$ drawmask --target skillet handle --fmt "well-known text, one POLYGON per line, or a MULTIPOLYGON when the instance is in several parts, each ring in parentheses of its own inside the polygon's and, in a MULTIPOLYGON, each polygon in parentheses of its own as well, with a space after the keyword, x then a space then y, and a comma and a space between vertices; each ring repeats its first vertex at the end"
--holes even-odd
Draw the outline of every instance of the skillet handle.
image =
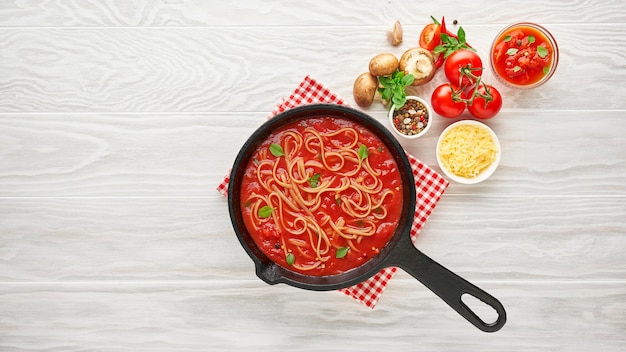
POLYGON ((416 248, 412 244, 408 246, 403 246, 403 250, 395 253, 401 256, 396 256, 395 265, 401 268, 421 282, 428 288, 441 298, 451 307, 467 320, 482 331, 489 332, 494 332, 500 330, 506 322, 506 313, 502 304, 494 297, 441 265, 430 258, 416 248), (491 307, 497 312, 498 316, 494 322, 490 323, 485 322, 464 303, 461 298, 464 294, 468 294, 478 299, 491 307), (411 252, 406 254, 408 248, 411 252))

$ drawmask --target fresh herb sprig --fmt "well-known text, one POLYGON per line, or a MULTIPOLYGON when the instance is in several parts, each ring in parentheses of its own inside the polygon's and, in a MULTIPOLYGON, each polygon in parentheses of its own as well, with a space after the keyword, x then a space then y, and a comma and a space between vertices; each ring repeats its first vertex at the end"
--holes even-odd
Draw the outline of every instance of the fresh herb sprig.
POLYGON ((453 53, 458 50, 464 49, 468 49, 476 51, 474 48, 470 47, 466 40, 466 34, 463 28, 459 27, 456 35, 452 35, 448 33, 441 33, 440 36, 441 44, 437 46, 433 49, 433 53, 438 54, 443 54, 445 59, 446 58, 453 53))
POLYGON ((285 154, 282 148, 279 144, 275 144, 275 143, 270 145, 269 149, 272 154, 277 157, 284 156, 285 154))
POLYGON ((361 144, 357 152, 360 160, 363 160, 368 157, 369 154, 367 146, 361 144))
POLYGON ((258 216, 261 218, 269 218, 272 214, 274 210, 274 208, 270 206, 262 206, 258 211, 258 216))
POLYGON ((316 188, 318 185, 319 184, 321 175, 318 173, 316 173, 307 179, 309 184, 312 188, 316 188))
POLYGON ((383 87, 378 89, 382 99, 389 101, 397 108, 402 107, 406 102, 406 87, 411 85, 414 81, 415 77, 411 74, 405 75, 404 71, 396 70, 391 76, 382 76, 379 78, 379 82, 383 87))
POLYGON ((344 258, 347 254, 349 250, 349 247, 341 247, 337 249, 335 257, 339 259, 344 258))

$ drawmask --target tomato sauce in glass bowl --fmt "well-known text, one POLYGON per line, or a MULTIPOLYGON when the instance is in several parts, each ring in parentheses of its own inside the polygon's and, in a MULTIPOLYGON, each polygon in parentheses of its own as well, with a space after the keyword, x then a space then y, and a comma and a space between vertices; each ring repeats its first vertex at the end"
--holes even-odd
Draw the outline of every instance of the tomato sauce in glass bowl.
POLYGON ((495 76, 506 85, 517 88, 535 88, 545 83, 555 72, 558 62, 558 49, 556 41, 549 31, 540 25, 528 22, 521 22, 506 27, 498 34, 492 44, 490 58, 491 66, 495 76))

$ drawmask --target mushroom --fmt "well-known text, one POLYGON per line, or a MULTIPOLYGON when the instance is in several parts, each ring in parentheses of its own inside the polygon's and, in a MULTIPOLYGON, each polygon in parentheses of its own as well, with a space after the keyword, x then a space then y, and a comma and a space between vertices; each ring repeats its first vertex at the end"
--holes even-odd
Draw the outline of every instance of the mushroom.
POLYGON ((369 65, 369 71, 372 75, 377 77, 382 76, 390 75, 398 69, 399 63, 398 59, 394 54, 388 53, 383 53, 375 56, 370 60, 369 65))
POLYGON ((376 92, 378 87, 378 81, 376 77, 369 72, 366 72, 359 75, 356 79, 354 83, 353 90, 353 95, 354 99, 357 104, 362 107, 368 107, 372 104, 376 92))
POLYGON ((434 57, 429 50, 420 47, 416 47, 406 50, 401 57, 399 64, 399 69, 405 72, 405 74, 412 74, 415 79, 412 85, 417 86, 425 84, 431 80, 435 73, 436 69, 434 57))

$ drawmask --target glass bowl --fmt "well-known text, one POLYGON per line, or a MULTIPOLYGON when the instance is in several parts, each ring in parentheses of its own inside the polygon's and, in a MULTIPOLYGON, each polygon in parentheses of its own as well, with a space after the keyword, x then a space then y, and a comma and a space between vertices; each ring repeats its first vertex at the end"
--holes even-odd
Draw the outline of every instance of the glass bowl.
POLYGON ((531 22, 520 22, 508 26, 501 30, 493 41, 490 52, 490 63, 493 74, 502 83, 510 87, 524 89, 536 88, 547 82, 555 73, 559 59, 559 52, 556 40, 548 30, 542 26, 531 22))

